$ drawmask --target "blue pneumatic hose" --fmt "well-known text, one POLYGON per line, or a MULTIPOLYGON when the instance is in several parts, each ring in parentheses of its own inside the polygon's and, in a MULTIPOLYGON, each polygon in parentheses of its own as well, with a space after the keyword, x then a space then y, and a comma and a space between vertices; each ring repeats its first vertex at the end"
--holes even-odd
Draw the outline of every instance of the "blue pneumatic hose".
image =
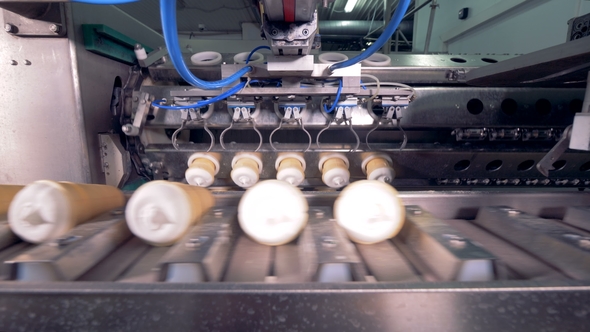
POLYGON ((188 68, 183 59, 177 33, 176 12, 176 0, 160 0, 161 19, 164 38, 169 53, 170 59, 176 69, 182 78, 188 83, 196 87, 203 89, 218 89, 230 85, 244 75, 252 70, 252 66, 246 66, 235 73, 231 76, 221 80, 209 82, 200 79, 193 75, 188 68))
POLYGON ((196 109, 204 107, 212 103, 220 101, 225 99, 232 95, 238 93, 246 84, 246 82, 242 82, 223 93, 217 96, 210 99, 200 101, 194 104, 188 105, 182 105, 175 106, 163 105, 159 104, 164 100, 157 100, 152 102, 152 106, 156 108, 160 108, 164 109, 175 110, 192 109, 190 108, 196 109))
POLYGON ((400 0, 400 1, 389 23, 383 32, 377 40, 367 49, 362 53, 350 59, 340 62, 334 64, 329 67, 331 71, 351 66, 362 61, 366 59, 382 48, 385 43, 391 38, 393 34, 397 29, 410 4, 411 0, 400 0))

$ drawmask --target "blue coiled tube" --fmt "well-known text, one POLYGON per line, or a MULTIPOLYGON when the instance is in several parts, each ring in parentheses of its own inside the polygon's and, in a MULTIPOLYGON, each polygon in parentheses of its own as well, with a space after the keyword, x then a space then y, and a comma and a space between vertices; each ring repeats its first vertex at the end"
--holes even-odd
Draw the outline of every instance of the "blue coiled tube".
POLYGON ((334 64, 330 66, 330 70, 332 71, 354 65, 355 64, 366 59, 376 52, 391 38, 393 34, 396 30, 401 22, 410 4, 411 0, 400 0, 398 5, 390 22, 380 36, 370 47, 360 54, 350 59, 340 62, 334 64))
POLYGON ((172 63, 182 78, 188 83, 196 87, 203 89, 216 89, 228 86, 252 70, 252 66, 247 66, 241 69, 229 77, 218 81, 207 82, 195 77, 188 68, 183 59, 177 33, 176 12, 176 0, 160 0, 162 28, 165 41, 170 57, 172 63))

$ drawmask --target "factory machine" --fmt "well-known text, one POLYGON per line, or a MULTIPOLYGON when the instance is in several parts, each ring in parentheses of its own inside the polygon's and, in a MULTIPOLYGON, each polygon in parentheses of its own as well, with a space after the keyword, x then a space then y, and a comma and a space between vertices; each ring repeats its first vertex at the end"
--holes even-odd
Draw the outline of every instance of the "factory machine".
POLYGON ((0 330, 361 330, 371 331, 414 330, 586 330, 590 323, 590 147, 589 39, 581 38, 528 55, 376 54, 406 14, 411 1, 401 0, 382 36, 365 51, 345 54, 319 52, 321 41, 316 8, 330 2, 261 0, 253 5, 261 13, 262 52, 226 53, 181 48, 176 31, 175 1, 160 1, 164 44, 152 49, 116 29, 123 17, 114 7, 71 3, 0 1, 5 31, 0 37, 2 69, 0 87, 3 95, 0 181, 22 185, 38 180, 66 180, 94 185, 39 181, 5 191, 4 204, 14 198, 1 229, 0 330))

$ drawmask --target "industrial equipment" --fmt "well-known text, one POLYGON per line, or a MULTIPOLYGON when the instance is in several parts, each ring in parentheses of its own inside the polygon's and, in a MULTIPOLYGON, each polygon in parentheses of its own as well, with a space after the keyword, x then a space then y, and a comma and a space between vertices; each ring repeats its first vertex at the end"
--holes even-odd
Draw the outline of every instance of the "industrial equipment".
MULTIPOLYGON (((126 209, 119 190, 109 188, 115 200, 92 197, 97 212, 75 220, 54 236, 28 242, 16 238, 8 226, 8 217, 20 221, 17 234, 54 223, 45 214, 57 213, 43 184, 58 192, 59 183, 42 181, 26 203, 20 187, 0 187, 0 208, 16 196, 14 207, 0 209, 0 295, 0 330, 332 330, 401 331, 422 330, 585 330, 590 314, 590 179, 590 44, 585 37, 526 55, 381 54, 376 52, 392 38, 412 1, 400 0, 381 36, 363 52, 321 52, 321 31, 316 8, 331 4, 329 0, 262 0, 251 5, 261 16, 261 39, 251 52, 216 52, 179 40, 176 22, 176 1, 160 0, 163 38, 109 6, 62 2, 0 1, 0 17, 6 30, 0 36, 0 86, 4 105, 0 113, 0 182, 25 185, 43 179, 96 184, 92 186, 69 185, 69 189, 116 187, 126 194, 126 209)), ((93 210, 68 200, 69 210, 93 210)))

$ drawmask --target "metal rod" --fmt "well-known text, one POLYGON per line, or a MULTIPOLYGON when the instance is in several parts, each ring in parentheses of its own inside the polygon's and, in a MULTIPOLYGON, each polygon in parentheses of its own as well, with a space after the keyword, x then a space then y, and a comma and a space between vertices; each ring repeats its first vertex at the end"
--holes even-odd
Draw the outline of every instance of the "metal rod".
POLYGON ((399 50, 399 43, 400 31, 398 28, 395 33, 395 52, 397 53, 399 50))
POLYGON ((417 7, 416 7, 407 13, 406 14, 403 18, 402 21, 407 18, 411 16, 418 11, 424 7, 432 2, 432 0, 427 0, 427 1, 423 3, 417 7))
MULTIPOLYGON (((384 9, 383 18, 384 20, 383 25, 384 27, 388 25, 390 21, 391 17, 390 16, 393 0, 385 0, 384 3, 384 9)), ((382 49, 384 54, 390 54, 391 50, 391 38, 389 38, 387 42, 385 44, 382 49)))
POLYGON ((426 55, 429 51, 430 44, 433 26, 436 10, 438 6, 437 1, 433 0, 431 6, 430 4, 431 9, 429 21, 426 38, 425 43, 424 52, 426 55))
POLYGON ((590 113, 590 70, 588 73, 586 91, 582 109, 582 113, 590 113))
POLYGON ((400 35, 404 41, 408 46, 411 46, 410 42, 408 40, 403 32, 399 29, 398 30, 398 31, 400 35))

